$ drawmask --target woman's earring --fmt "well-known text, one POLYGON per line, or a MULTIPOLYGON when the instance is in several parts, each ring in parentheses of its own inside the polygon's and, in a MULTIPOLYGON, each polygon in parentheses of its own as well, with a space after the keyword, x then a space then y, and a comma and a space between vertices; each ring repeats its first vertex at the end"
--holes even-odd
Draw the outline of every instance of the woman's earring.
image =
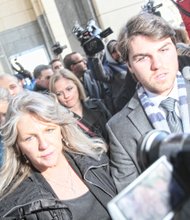
POLYGON ((63 144, 67 147, 69 147, 69 143, 63 138, 62 139, 63 144))
POLYGON ((23 162, 26 164, 29 164, 29 161, 27 157, 25 156, 27 155, 22 155, 23 162))

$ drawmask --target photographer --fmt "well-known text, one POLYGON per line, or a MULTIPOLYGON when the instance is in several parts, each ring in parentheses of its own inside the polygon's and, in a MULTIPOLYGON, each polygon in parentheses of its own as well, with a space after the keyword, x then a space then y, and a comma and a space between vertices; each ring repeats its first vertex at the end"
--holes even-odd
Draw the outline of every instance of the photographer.
POLYGON ((107 44, 105 50, 105 61, 102 61, 99 56, 99 54, 98 54, 91 58, 92 66, 92 68, 95 74, 97 79, 106 83, 107 84, 109 89, 110 89, 111 95, 112 104, 114 113, 116 112, 117 106, 114 106, 115 100, 117 98, 119 90, 123 86, 125 82, 125 78, 127 74, 127 67, 126 63, 122 61, 121 55, 117 48, 117 41, 115 40, 110 40, 107 44))
MULTIPOLYGON (((98 56, 103 54, 104 47, 104 43, 102 39, 114 32, 109 28, 108 28, 103 31, 98 27, 93 19, 92 19, 90 20, 89 20, 85 29, 78 24, 78 23, 74 26, 72 31, 79 41, 85 53, 87 58, 85 63, 87 68, 88 68, 86 76, 84 74, 84 78, 83 82, 87 81, 85 82, 87 83, 83 83, 84 87, 85 87, 86 93, 90 98, 97 98, 102 100, 110 111, 112 113, 114 113, 113 108, 112 100, 111 91, 108 85, 98 76, 96 66, 94 66, 94 62, 96 54, 98 54, 98 56)), ((75 55, 75 61, 74 63, 70 62, 69 65, 74 64, 79 64, 77 63, 81 60, 75 55)), ((73 67, 73 71, 71 68, 70 70, 74 72, 74 74, 77 67, 73 67)), ((98 69, 100 67, 98 66, 97 66, 98 69)))

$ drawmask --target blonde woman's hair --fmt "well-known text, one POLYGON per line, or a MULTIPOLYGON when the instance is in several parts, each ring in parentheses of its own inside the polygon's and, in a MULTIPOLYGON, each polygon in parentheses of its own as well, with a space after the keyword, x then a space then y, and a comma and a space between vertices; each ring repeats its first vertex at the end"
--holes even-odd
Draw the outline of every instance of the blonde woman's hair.
POLYGON ((85 101, 87 97, 86 96, 84 88, 82 84, 76 75, 69 70, 67 69, 62 69, 58 70, 50 79, 49 84, 49 91, 55 94, 56 94, 55 88, 55 84, 59 79, 63 78, 73 81, 73 82, 77 87, 79 93, 79 97, 81 101, 85 101))

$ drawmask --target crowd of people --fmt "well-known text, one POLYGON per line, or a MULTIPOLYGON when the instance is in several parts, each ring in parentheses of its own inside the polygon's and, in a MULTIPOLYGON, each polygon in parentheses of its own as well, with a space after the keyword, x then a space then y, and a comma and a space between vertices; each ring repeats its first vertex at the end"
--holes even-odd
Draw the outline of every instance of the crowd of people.
MULTIPOLYGON (((50 61, 50 63, 37 65, 33 72, 32 86, 26 88, 17 77, 10 74, 0 74, 0 209, 0 216, 4 219, 45 219, 102 220, 111 219, 107 206, 109 201, 142 174, 137 155, 139 143, 146 133, 154 129, 167 131, 169 133, 190 133, 190 76, 190 60, 189 56, 178 53, 177 46, 176 30, 169 23, 159 16, 147 13, 143 13, 134 16, 128 21, 119 34, 118 39, 109 41, 105 47, 105 53, 84 58, 79 52, 73 52, 65 56, 63 60, 57 58, 50 61), (168 110, 167 105, 172 106, 172 109, 168 110)), ((189 219, 190 215, 188 201, 182 209, 176 212, 176 219, 189 219)), ((131 209, 126 203, 126 209, 131 209)))

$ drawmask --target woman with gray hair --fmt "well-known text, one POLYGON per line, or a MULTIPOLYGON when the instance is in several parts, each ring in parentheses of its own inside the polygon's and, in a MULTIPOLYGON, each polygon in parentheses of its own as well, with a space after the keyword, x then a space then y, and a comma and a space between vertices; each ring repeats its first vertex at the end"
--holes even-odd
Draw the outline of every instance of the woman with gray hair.
POLYGON ((10 103, 4 124, 2 126, 2 133, 4 140, 5 149, 4 162, 0 174, 0 216, 5 218, 24 219, 86 219, 110 219, 106 206, 108 201, 115 195, 115 187, 109 174, 108 159, 105 153, 106 147, 102 140, 97 138, 91 139, 79 129, 74 118, 70 112, 58 103, 54 96, 28 91, 14 97, 10 103))
POLYGON ((68 109, 73 112, 78 124, 82 129, 87 134, 92 137, 97 136, 101 137, 108 142, 108 137, 107 132, 105 126, 107 122, 111 117, 111 114, 104 104, 100 99, 90 98, 92 99, 87 99, 83 86, 79 79, 70 71, 66 69, 61 69, 55 74, 50 78, 49 87, 50 92, 54 93, 57 97, 58 101, 68 109))

